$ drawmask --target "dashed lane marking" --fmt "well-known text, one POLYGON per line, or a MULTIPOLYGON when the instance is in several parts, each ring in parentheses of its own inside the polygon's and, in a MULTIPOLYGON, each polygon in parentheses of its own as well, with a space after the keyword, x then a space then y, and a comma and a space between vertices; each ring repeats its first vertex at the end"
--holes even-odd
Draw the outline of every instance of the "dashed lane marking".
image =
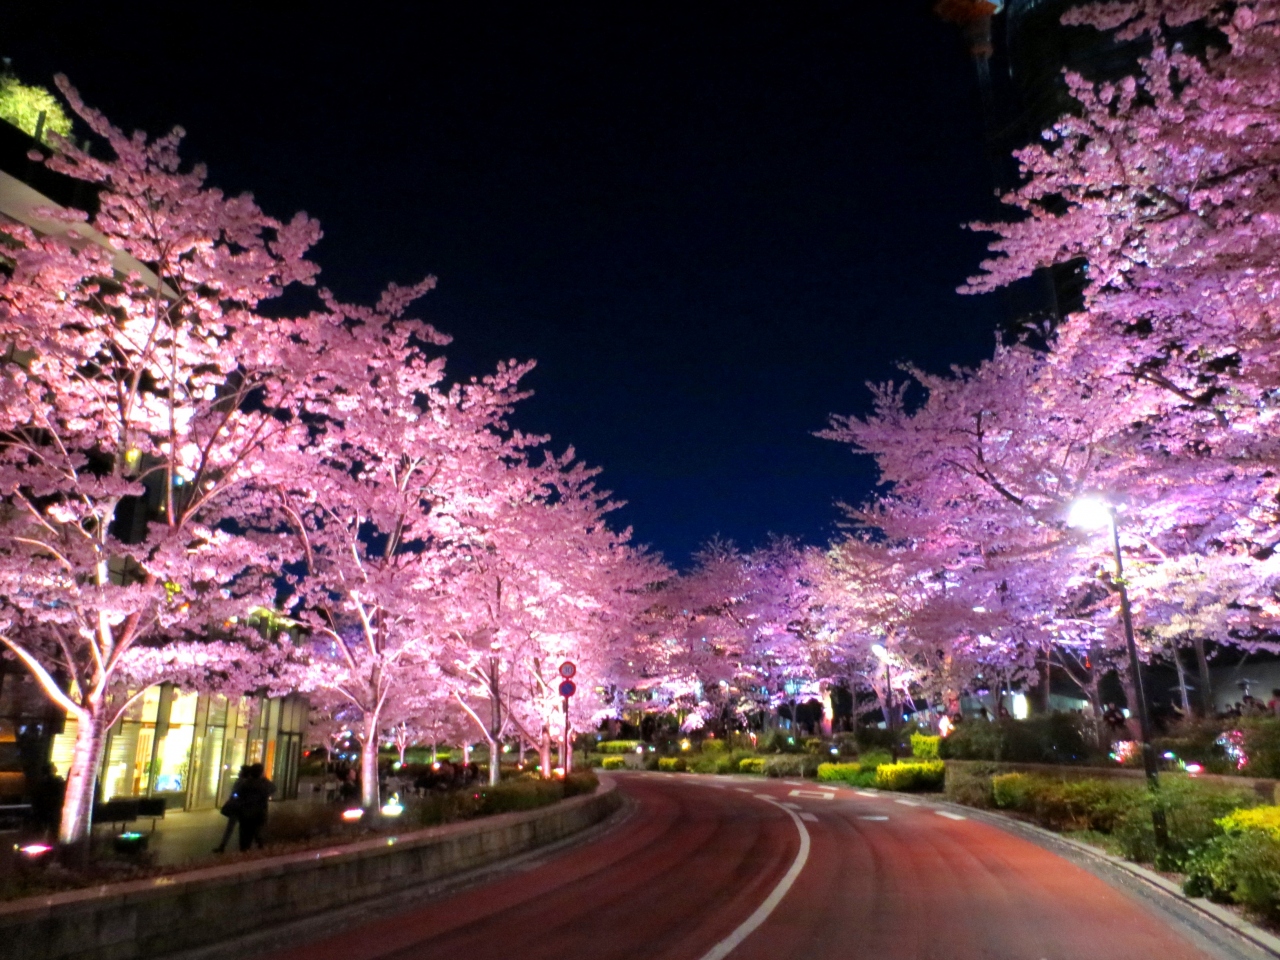
POLYGON ((816 799, 833 800, 835 797, 835 793, 813 790, 794 789, 788 792, 790 796, 799 798, 816 799))
POLYGON ((734 788, 740 792, 749 793, 755 792, 749 788, 740 787, 734 788))
POLYGON ((866 821, 888 821, 890 817, 884 816, 862 816, 858 818, 866 821))
POLYGON ((920 803, 916 801, 905 799, 898 799, 894 802, 905 806, 916 807, 920 806, 920 803))
POLYGON ((867 797, 875 797, 879 794, 871 791, 859 790, 855 792, 860 796, 867 797))
POLYGON ((936 810, 935 813, 940 816, 957 821, 962 821, 966 819, 966 817, 948 811, 936 810))
POLYGON ((775 800, 775 798, 771 795, 763 793, 756 793, 753 795, 757 798, 767 800, 775 800))
POLYGON ((801 819, 810 822, 818 822, 819 818, 815 814, 808 812, 802 812, 800 815, 801 819))
POLYGON ((783 807, 794 810, 799 810, 804 809, 798 804, 786 802, 783 802, 779 805, 783 807))

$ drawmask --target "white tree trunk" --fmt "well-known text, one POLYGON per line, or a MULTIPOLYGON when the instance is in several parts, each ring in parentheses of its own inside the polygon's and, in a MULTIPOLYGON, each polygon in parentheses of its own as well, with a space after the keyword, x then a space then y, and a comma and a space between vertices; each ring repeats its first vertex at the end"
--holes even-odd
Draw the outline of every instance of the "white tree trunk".
POLYGON ((489 742, 488 782, 490 786, 496 786, 500 778, 501 745, 500 741, 490 738, 489 742))
POLYGON ((65 796, 58 836, 59 843, 66 845, 76 844, 87 839, 91 830, 96 781, 105 739, 104 719, 99 710, 87 710, 85 714, 77 718, 77 734, 70 768, 68 772, 65 796))
POLYGON ((361 755, 361 772, 362 806, 370 810, 376 810, 379 805, 378 754, 378 730, 379 722, 377 714, 366 714, 364 725, 364 738, 361 755))
POLYGON ((834 695, 832 687, 824 682, 821 686, 822 717, 821 726, 821 732, 824 737, 831 737, 833 733, 834 721, 834 695))
POLYGON ((540 772, 543 779, 549 779, 552 775, 552 749, 550 728, 548 724, 544 724, 542 728, 542 736, 539 744, 540 772))

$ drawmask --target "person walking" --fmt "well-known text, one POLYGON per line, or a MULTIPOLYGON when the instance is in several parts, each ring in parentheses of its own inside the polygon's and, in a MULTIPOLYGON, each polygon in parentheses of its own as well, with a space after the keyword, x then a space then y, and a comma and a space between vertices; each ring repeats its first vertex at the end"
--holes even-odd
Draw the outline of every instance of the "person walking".
POLYGON ((229 841, 239 822, 242 808, 242 791, 250 779, 250 765, 242 765, 229 797, 220 810, 221 814, 228 819, 220 842, 212 851, 216 853, 223 853, 229 841))
POLYGON ((239 844, 241 852, 247 852, 255 841, 260 848, 264 846, 260 834, 267 821, 269 801, 275 790, 274 782, 264 776, 264 766, 260 763, 255 763, 249 769, 249 777, 242 792, 239 820, 240 825, 239 844))

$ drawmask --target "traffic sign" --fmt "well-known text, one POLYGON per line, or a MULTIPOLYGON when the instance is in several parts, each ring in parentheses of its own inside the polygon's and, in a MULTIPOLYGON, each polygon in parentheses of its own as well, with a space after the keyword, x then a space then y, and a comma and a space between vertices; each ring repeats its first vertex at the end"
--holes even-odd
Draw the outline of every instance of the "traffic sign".
POLYGON ((566 699, 572 696, 576 693, 576 684, 571 680, 566 679, 561 682, 559 686, 559 694, 566 699))
POLYGON ((559 668, 559 673, 563 678, 568 679, 572 678, 576 673, 576 665, 571 661, 564 661, 559 668))

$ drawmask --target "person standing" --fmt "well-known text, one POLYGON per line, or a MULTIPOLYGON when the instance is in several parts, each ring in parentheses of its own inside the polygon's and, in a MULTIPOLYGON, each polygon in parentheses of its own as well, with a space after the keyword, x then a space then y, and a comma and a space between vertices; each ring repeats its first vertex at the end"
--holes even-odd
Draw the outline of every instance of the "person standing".
POLYGON ((266 823, 270 798, 275 793, 275 784, 264 776, 264 766, 260 763, 255 763, 249 769, 249 777, 242 792, 239 820, 240 826, 239 844, 241 852, 247 852, 255 841, 260 848, 264 845, 260 834, 266 823))
POLYGON ((250 777, 250 765, 242 765, 238 777, 233 785, 231 794, 220 810, 221 814, 228 819, 220 842, 212 851, 216 853, 223 853, 239 821, 242 808, 242 792, 250 777))

